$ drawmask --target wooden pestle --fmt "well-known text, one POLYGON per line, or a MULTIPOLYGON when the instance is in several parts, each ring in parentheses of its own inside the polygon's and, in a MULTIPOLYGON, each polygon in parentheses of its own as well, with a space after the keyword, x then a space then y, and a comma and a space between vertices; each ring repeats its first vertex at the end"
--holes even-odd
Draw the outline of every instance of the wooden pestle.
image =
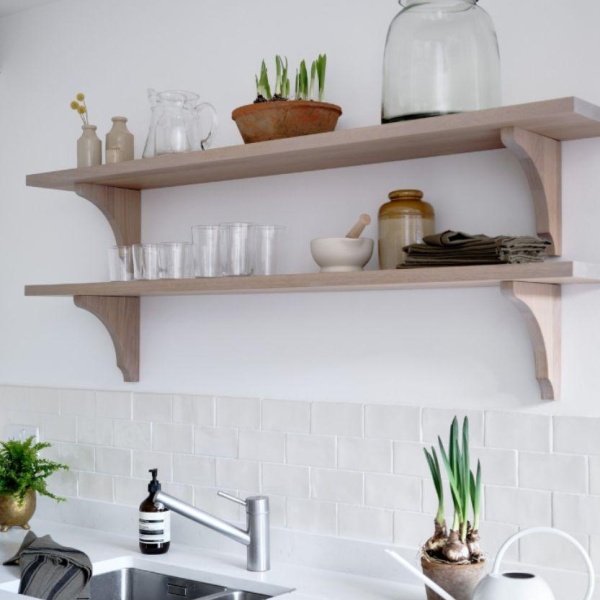
POLYGON ((351 228, 345 236, 347 238, 359 238, 363 231, 365 227, 371 223, 371 217, 367 214, 361 214, 358 220, 355 225, 351 228))

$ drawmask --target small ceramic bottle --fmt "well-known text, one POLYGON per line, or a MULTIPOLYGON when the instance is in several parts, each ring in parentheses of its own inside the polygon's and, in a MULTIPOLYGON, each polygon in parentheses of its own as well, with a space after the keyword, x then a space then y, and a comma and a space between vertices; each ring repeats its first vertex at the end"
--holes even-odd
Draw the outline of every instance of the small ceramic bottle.
POLYGON ((97 126, 93 125, 82 125, 83 133, 77 141, 77 167, 86 167, 100 165, 102 161, 102 144, 96 133, 97 126))
POLYGON ((394 269, 405 262, 405 254, 402 249, 405 245, 422 242, 424 236, 434 234, 434 209, 430 204, 422 200, 423 192, 419 190, 407 189, 391 191, 388 196, 390 201, 380 207, 378 215, 379 251, 379 269, 394 269))
POLYGON ((111 130, 106 136, 105 153, 106 151, 106 163, 117 163, 134 159, 134 136, 128 130, 126 125, 127 119, 121 116, 116 116, 112 118, 113 125, 111 130))

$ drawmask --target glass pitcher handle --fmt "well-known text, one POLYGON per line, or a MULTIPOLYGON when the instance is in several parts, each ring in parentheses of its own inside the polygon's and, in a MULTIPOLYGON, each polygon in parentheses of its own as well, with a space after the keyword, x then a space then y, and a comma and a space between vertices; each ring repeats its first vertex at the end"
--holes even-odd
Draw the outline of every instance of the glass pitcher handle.
POLYGON ((218 120, 216 111, 214 107, 209 103, 204 102, 196 106, 196 110, 199 112, 201 111, 208 110, 211 116, 211 124, 208 133, 205 138, 201 139, 200 144, 202 150, 204 150, 210 146, 213 137, 216 131, 218 124, 218 120))
POLYGON ((500 563, 510 545, 522 537, 532 533, 553 533, 568 540, 579 550, 585 561, 588 571, 588 588, 584 600, 591 600, 595 585, 595 578, 594 569, 588 554, 581 544, 574 538, 570 535, 558 529, 547 527, 531 527, 518 532, 509 538, 501 547, 497 555, 492 573, 499 574, 500 563))

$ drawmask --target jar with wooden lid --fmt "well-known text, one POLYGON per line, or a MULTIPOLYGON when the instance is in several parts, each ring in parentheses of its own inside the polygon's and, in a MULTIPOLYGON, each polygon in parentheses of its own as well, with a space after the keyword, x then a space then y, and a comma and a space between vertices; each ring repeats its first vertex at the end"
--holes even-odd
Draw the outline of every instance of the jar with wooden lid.
POLYGON ((435 229, 434 220, 434 209, 429 203, 422 200, 424 192, 414 189, 403 189, 390 192, 388 196, 390 201, 380 207, 378 215, 378 235, 379 269, 393 269, 405 262, 405 254, 402 249, 406 245, 422 242, 424 236, 433 234, 435 229))

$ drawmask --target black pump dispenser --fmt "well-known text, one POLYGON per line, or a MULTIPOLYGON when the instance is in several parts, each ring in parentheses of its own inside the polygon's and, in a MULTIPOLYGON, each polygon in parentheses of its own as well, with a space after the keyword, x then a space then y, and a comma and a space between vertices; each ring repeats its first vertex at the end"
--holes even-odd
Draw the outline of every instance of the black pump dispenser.
POLYGON ((154 468, 149 470, 152 476, 152 478, 148 485, 148 489, 149 495, 141 504, 139 508, 139 543, 140 551, 145 554, 159 554, 166 553, 170 546, 170 512, 165 506, 160 503, 154 503, 153 499, 156 492, 161 491, 161 485, 157 478, 158 469, 154 468))

